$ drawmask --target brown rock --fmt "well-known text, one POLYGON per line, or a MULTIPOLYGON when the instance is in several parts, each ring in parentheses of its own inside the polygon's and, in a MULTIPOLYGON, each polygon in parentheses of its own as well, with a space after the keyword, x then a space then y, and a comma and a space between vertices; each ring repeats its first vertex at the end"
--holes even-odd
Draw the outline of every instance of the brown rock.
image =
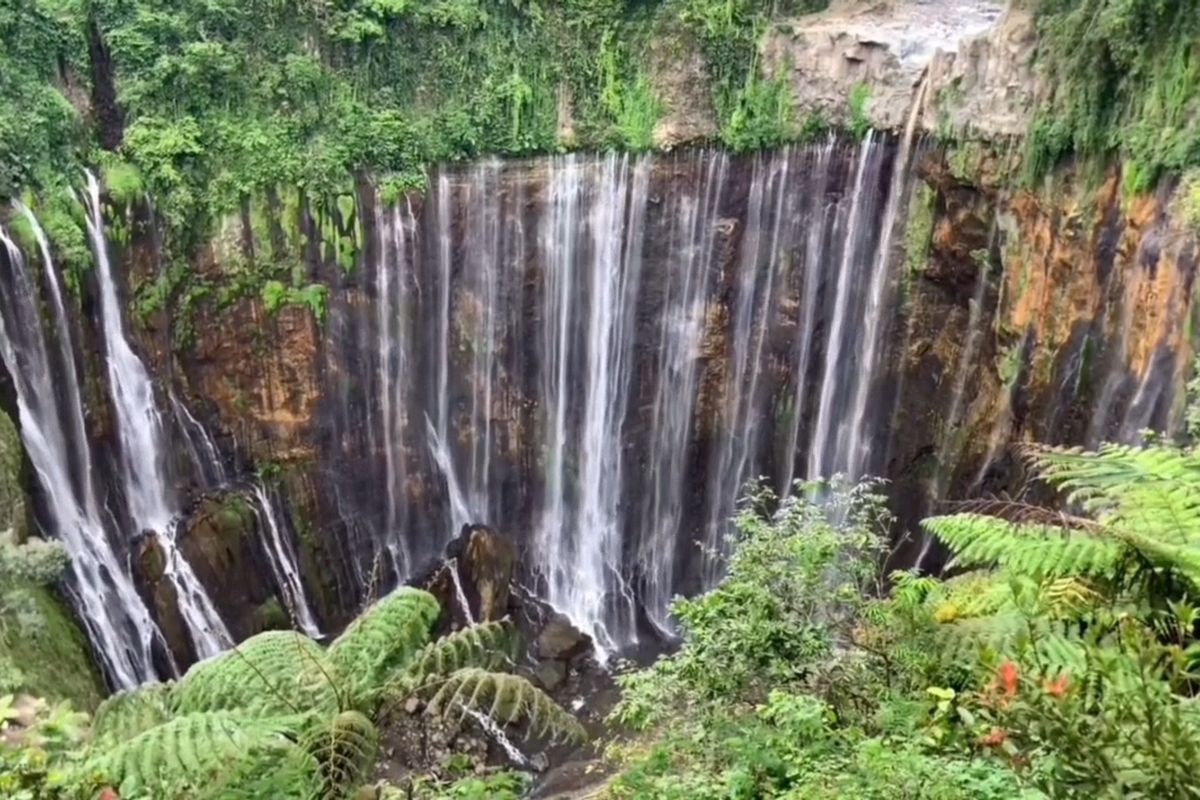
POLYGON ((510 591, 510 586, 514 576, 517 560, 516 549, 510 541, 489 528, 478 526, 470 530, 469 536, 459 561, 459 569, 464 587, 472 603, 476 619, 480 621, 496 621, 506 617, 510 591))
POLYGON ((569 660, 586 652, 591 645, 590 638, 576 628, 563 615, 555 615, 547 623, 538 636, 535 645, 535 652, 538 658, 569 660))

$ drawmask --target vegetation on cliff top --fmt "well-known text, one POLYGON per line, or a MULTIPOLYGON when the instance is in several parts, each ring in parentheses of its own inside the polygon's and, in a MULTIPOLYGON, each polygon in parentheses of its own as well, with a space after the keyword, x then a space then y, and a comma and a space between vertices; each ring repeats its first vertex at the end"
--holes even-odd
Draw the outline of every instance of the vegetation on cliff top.
POLYGON ((1200 165, 1200 0, 1042 0, 1038 8, 1038 61, 1050 92, 1049 103, 1036 114, 1029 142, 1029 172, 1035 177, 1046 173, 1070 152, 1092 158, 1119 155, 1123 158, 1126 188, 1133 193, 1151 189, 1162 174, 1200 165))

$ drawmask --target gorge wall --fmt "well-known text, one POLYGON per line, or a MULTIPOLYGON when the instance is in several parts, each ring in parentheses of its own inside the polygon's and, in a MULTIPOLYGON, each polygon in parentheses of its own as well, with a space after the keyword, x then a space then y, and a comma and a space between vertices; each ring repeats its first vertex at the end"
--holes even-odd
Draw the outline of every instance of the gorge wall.
MULTIPOLYGON (((568 155, 433 167, 426 191, 402 192, 362 174, 353 193, 321 198, 285 185, 245 202, 189 265, 189 282, 174 285, 150 202, 87 194, 95 263, 72 296, 35 219, 13 207, 0 253, 6 406, 21 422, 38 525, 69 543, 76 569, 68 591, 115 686, 165 674, 262 628, 292 623, 314 632, 338 630, 369 598, 422 570, 467 523, 487 523, 518 541, 528 581, 609 652, 667 633, 669 598, 711 585, 743 485, 758 476, 783 495, 797 478, 883 476, 898 517, 895 567, 941 563, 915 522, 941 501, 1023 490, 1018 442, 1082 445, 1137 440, 1145 429, 1179 433, 1192 355, 1193 282, 1199 255, 1176 178, 1132 200, 1122 193, 1119 166, 1100 176, 1065 165, 1048 181, 1022 189, 1019 152, 995 103, 1019 110, 1026 80, 992 64, 1018 63, 1024 40, 1013 16, 988 37, 915 70, 861 37, 847 39, 824 61, 790 61, 801 103, 824 103, 809 70, 876 84, 877 131, 859 139, 843 133, 746 156, 697 146, 659 154, 568 155), (996 129, 948 143, 930 133, 956 112, 996 129), (163 302, 143 302, 157 285, 171 287, 163 302), (268 289, 263 264, 288 278, 268 289)), ((798 42, 820 34, 821 21, 780 34, 798 42)))

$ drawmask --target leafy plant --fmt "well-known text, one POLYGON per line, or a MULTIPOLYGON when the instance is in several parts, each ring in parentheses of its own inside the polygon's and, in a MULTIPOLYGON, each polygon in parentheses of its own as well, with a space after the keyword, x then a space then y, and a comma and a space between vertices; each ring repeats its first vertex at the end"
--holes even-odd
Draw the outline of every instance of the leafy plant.
POLYGON ((860 139, 864 138, 871 129, 872 125, 868 111, 868 105, 870 101, 871 91, 869 84, 861 83, 854 87, 848 99, 849 109, 849 118, 848 127, 855 137, 860 139))
POLYGON ((91 742, 81 761, 78 751, 62 753, 58 785, 85 793, 92 787, 114 787, 122 798, 156 797, 222 798, 303 797, 337 800, 348 797, 368 779, 378 743, 377 720, 414 693, 425 696, 429 715, 450 716, 478 715, 502 726, 520 722, 529 734, 554 740, 584 738, 580 724, 524 678, 487 671, 512 664, 512 630, 500 622, 466 629, 433 643, 429 633, 441 612, 435 598, 421 590, 403 588, 370 606, 327 649, 297 632, 273 631, 259 634, 219 657, 195 664, 177 683, 148 686, 108 698, 97 712, 91 742))

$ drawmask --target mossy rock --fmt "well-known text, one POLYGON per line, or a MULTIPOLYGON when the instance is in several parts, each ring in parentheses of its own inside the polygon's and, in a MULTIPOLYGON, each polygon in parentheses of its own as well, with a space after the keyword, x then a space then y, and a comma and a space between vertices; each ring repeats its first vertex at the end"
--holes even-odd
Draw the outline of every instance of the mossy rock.
POLYGON ((0 610, 0 665, 11 665, 7 672, 0 666, 0 679, 6 674, 16 681, 14 685, 0 687, 0 693, 23 692, 53 701, 69 700, 77 709, 90 711, 98 706, 104 694, 103 684, 86 638, 64 604, 49 588, 33 587, 21 590, 22 607, 0 610))

